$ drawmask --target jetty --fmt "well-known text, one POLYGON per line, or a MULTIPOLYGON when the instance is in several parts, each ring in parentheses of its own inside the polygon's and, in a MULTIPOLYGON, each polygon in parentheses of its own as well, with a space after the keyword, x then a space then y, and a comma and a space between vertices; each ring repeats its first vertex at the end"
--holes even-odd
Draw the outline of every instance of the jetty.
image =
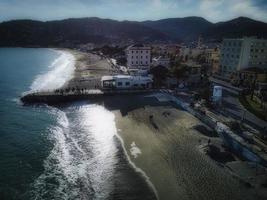
POLYGON ((140 94, 156 92, 158 90, 156 89, 135 89, 113 90, 106 90, 94 89, 91 89, 87 90, 71 90, 65 91, 61 90, 49 91, 38 91, 26 94, 19 99, 25 104, 35 104, 44 103, 50 105, 64 103, 75 101, 84 100, 97 100, 108 96, 119 95, 123 95, 140 94))

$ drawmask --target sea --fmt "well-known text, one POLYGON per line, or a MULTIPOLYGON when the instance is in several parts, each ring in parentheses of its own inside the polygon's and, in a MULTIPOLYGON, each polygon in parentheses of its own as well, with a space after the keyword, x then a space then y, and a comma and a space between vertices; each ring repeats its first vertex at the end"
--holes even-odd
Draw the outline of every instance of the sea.
POLYGON ((33 91, 52 90, 60 87, 73 77, 75 59, 70 53, 58 50, 42 48, 0 48, 0 199, 6 200, 13 199, 31 200, 52 199, 64 200, 87 199, 155 199, 155 195, 144 177, 129 163, 121 142, 117 135, 117 131, 113 113, 102 106, 86 102, 76 102, 58 107, 53 107, 46 105, 36 105, 26 106, 21 103, 19 99, 22 95, 33 91))

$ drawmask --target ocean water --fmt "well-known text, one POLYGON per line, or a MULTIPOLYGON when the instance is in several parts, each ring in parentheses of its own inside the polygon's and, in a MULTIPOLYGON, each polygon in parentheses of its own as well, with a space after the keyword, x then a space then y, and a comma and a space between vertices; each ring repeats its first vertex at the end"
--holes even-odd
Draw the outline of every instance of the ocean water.
POLYGON ((94 199, 155 199, 153 192, 144 179, 128 162, 120 141, 116 136, 117 132, 113 114, 102 106, 83 102, 77 102, 59 107, 51 107, 46 105, 30 106, 23 106, 18 99, 25 92, 40 90, 50 90, 60 87, 72 77, 74 71, 73 64, 75 60, 71 54, 65 52, 46 49, 6 48, 0 48, 0 199, 94 199))

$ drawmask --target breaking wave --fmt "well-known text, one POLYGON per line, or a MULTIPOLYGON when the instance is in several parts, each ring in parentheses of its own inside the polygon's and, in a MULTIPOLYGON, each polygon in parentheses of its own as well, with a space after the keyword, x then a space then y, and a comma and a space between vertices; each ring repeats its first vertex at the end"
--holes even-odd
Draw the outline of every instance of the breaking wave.
POLYGON ((51 113, 56 117, 57 124, 50 128, 50 140, 55 144, 48 157, 44 162, 44 172, 35 181, 33 185, 33 199, 107 199, 112 191, 113 184, 112 183, 115 165, 117 164, 118 160, 116 156, 117 148, 114 142, 114 137, 116 133, 116 128, 113 113, 107 111, 104 107, 96 105, 88 105, 84 106, 74 107, 69 108, 64 112, 53 107, 51 113), (105 121, 103 124, 103 118, 105 121))
POLYGON ((56 51, 59 53, 59 57, 55 60, 53 61, 49 67, 49 71, 43 74, 38 75, 35 79, 30 87, 32 93, 34 91, 47 90, 51 90, 56 89, 61 87, 68 81, 73 77, 74 71, 75 59, 73 55, 71 53, 63 51, 56 51))

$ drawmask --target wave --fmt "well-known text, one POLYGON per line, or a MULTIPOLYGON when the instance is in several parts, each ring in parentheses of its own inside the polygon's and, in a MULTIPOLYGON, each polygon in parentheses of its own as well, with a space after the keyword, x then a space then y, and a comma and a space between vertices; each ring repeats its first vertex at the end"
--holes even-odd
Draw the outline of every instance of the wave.
POLYGON ((95 105, 88 105, 84 106, 74 107, 69 108, 64 112, 55 108, 51 108, 51 114, 56 117, 57 125, 50 127, 50 139, 54 146, 50 154, 44 162, 44 172, 34 181, 32 192, 33 199, 107 199, 112 191, 112 177, 114 173, 114 168, 118 161, 116 156, 117 148, 113 141, 116 131, 114 115, 101 106, 95 105), (102 122, 105 118, 105 123, 102 122))
POLYGON ((50 66, 48 66, 49 70, 47 73, 41 74, 37 76, 30 87, 31 91, 29 92, 40 91, 44 91, 57 89, 61 87, 68 81, 73 77, 74 73, 75 57, 70 53, 65 51, 61 51, 57 50, 58 54, 59 52, 59 57, 55 60, 52 62, 50 66))
MULTIPOLYGON (((48 156, 43 163, 44 171, 34 182, 32 186, 31 193, 32 199, 90 199, 109 199, 112 197, 115 187, 114 183, 120 176, 125 177, 122 174, 118 175, 118 167, 121 163, 121 157, 118 156, 119 148, 122 147, 127 159, 136 172, 140 173, 157 196, 157 192, 154 186, 144 172, 133 163, 128 155, 122 138, 117 134, 117 130, 115 122, 115 115, 100 105, 81 105, 77 104, 67 108, 63 111, 49 106, 51 114, 57 123, 49 128, 50 132, 48 138, 53 144, 53 148, 48 156), (119 146, 115 141, 121 142, 119 146)), ((127 191, 133 189, 129 188, 127 191)), ((119 170, 126 168, 123 167, 119 170)))

